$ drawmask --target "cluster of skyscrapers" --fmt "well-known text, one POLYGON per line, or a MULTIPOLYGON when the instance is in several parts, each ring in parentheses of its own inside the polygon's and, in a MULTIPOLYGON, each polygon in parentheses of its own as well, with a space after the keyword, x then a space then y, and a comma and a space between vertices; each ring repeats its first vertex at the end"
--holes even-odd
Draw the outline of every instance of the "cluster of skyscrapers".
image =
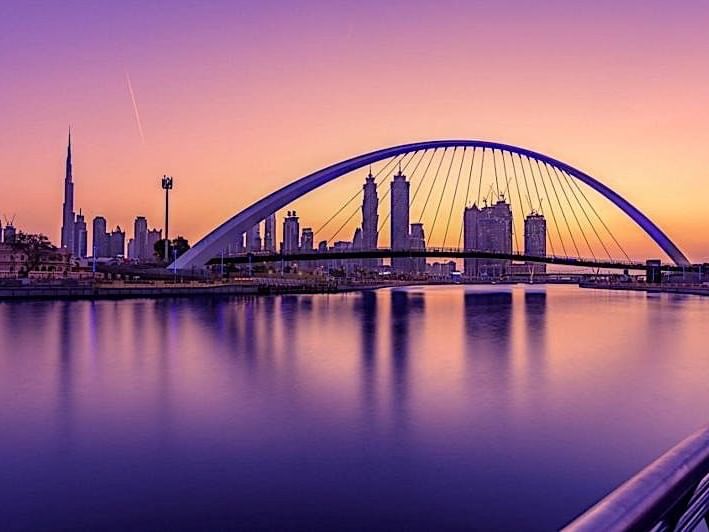
MULTIPOLYGON (((126 243, 126 233, 118 226, 110 232, 105 217, 96 216, 93 221, 93 246, 89 249, 87 243, 87 225, 83 214, 74 212, 74 186, 72 172, 71 133, 67 149, 61 240, 61 246, 81 259, 90 254, 97 258, 126 257, 130 259, 148 262, 156 259, 156 244, 162 240, 162 230, 149 228, 147 218, 139 215, 134 221, 134 236, 126 243)), ((364 251, 377 249, 379 242, 379 203, 378 186, 370 170, 363 186, 363 199, 361 209, 361 226, 357 228, 351 241, 341 240, 329 246, 327 241, 321 241, 315 246, 313 229, 309 227, 301 229, 299 219, 295 211, 288 211, 282 224, 282 240, 278 251, 284 253, 315 253, 327 251, 364 251)), ((494 204, 465 206, 463 216, 463 249, 508 254, 513 252, 514 221, 510 205, 502 195, 494 204)), ((426 236, 423 223, 410 223, 410 183, 400 168, 390 181, 390 244, 393 251, 426 250, 426 236)), ((276 253, 276 215, 272 214, 261 223, 256 224, 225 250, 227 254, 263 252, 276 253)), ((542 214, 533 211, 524 219, 524 255, 546 256, 546 220, 542 214)), ((466 258, 464 272, 467 277, 498 277, 513 272, 514 266, 510 260, 466 258)), ((391 271, 398 273, 425 273, 427 269, 425 257, 400 256, 391 258, 391 271)), ((368 258, 337 264, 350 269, 379 270, 382 266, 382 259, 368 258)), ((544 265, 524 265, 539 273, 545 271, 544 265)), ((302 267, 307 269, 312 266, 304 263, 302 267)))
MULTIPOLYGON (((119 226, 109 232, 107 221, 103 216, 97 216, 93 219, 92 228, 93 244, 91 248, 88 247, 88 234, 86 220, 80 209, 77 215, 74 210, 74 187, 72 171, 72 158, 71 133, 69 133, 66 162, 66 168, 64 184, 64 197, 61 236, 61 247, 70 251, 75 257, 84 258, 90 255, 96 258, 121 258, 126 257, 126 235, 124 230, 119 226)), ((162 239, 162 230, 156 229, 149 229, 147 219, 139 215, 134 221, 134 235, 127 243, 127 258, 147 262, 155 260, 155 244, 162 239)))
MULTIPOLYGON (((356 229, 352 241, 340 240, 328 245, 328 241, 322 241, 315 247, 313 229, 306 227, 301 230, 299 218, 295 211, 287 211, 282 227, 282 239, 279 251, 283 253, 315 253, 329 251, 376 250, 379 242, 379 197, 375 179, 370 170, 363 186, 363 199, 361 208, 362 224, 356 229)), ((510 205, 502 195, 495 203, 489 205, 465 207, 463 215, 463 249, 497 253, 512 254, 514 223, 510 205)), ((390 183, 390 244, 393 251, 426 250, 426 235, 423 223, 410 223, 410 183, 400 168, 390 183)), ((464 272, 467 278, 493 278, 515 272, 516 267, 527 274, 532 267, 535 272, 545 272, 544 264, 513 264, 510 260, 465 258, 464 272)), ((275 253, 275 214, 265 220, 263 242, 260 236, 260 223, 248 231, 227 251, 233 253, 266 251, 275 253)), ((546 256, 546 220, 542 214, 533 211, 524 219, 524 255, 546 256)), ((402 256, 391 258, 391 271, 399 273, 423 273, 427 271, 426 257, 410 257, 402 256)), ((380 270, 382 259, 368 258, 343 261, 338 265, 350 269, 380 270)), ((301 268, 310 268, 318 264, 311 261, 302 264, 301 268)))

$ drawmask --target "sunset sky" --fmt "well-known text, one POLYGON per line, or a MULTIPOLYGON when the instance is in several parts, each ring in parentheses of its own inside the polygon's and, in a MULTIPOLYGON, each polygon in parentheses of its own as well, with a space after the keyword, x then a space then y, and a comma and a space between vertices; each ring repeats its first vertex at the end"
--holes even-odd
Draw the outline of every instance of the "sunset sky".
MULTIPOLYGON (((693 261, 709 261, 709 171, 709 33, 709 4, 705 1, 471 1, 233 2, 223 1, 105 2, 3 1, 0 5, 0 184, 0 213, 15 214, 18 228, 59 238, 67 128, 73 126, 75 202, 90 220, 101 213, 112 226, 130 227, 136 214, 146 215, 151 226, 162 226, 163 206, 160 178, 164 172, 175 176, 172 229, 194 241, 243 207, 296 178, 347 157, 384 146, 435 138, 480 138, 524 146, 558 158, 588 172, 624 195, 666 231, 693 261), (139 130, 127 81, 130 76, 144 135, 139 130)), ((301 212, 312 226, 329 212, 301 212)), ((637 251, 655 257, 659 251, 647 240, 637 251)))

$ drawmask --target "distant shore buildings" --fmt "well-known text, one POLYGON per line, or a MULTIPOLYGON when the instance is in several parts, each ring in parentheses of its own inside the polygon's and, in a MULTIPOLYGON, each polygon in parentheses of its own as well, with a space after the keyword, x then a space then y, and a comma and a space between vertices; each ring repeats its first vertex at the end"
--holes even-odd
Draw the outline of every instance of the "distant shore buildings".
POLYGON ((89 240, 86 219, 81 210, 76 214, 74 204, 74 186, 73 175, 71 130, 68 137, 64 185, 64 198, 62 210, 62 223, 60 235, 60 248, 67 250, 70 254, 79 259, 90 257, 105 259, 114 258, 126 258, 141 262, 151 262, 156 261, 155 247, 156 243, 162 240, 162 229, 149 229, 146 217, 140 216, 135 217, 133 237, 126 241, 126 232, 118 225, 112 231, 108 231, 108 223, 105 217, 99 215, 94 217, 91 225, 92 245, 88 245, 89 240))
MULTIPOLYGON (((276 213, 271 214, 236 238, 223 252, 227 255, 247 253, 321 253, 327 251, 369 251, 378 249, 380 226, 378 184, 370 169, 362 187, 361 223, 356 229, 351 241, 339 240, 330 244, 326 241, 315 243, 316 233, 309 227, 301 228, 300 219, 294 210, 288 211, 283 219, 281 241, 277 244, 277 224, 276 213)), ((137 216, 133 223, 133 236, 127 239, 125 230, 118 226, 111 230, 105 216, 94 216, 91 226, 92 245, 88 246, 89 234, 85 216, 81 209, 75 213, 71 130, 67 147, 60 247, 79 259, 90 256, 99 259, 126 259, 138 262, 152 262, 157 260, 155 247, 162 239, 162 229, 150 228, 146 216, 137 216)), ((425 251, 427 247, 427 230, 421 221, 410 223, 410 181, 400 166, 389 183, 390 206, 389 239, 391 249, 405 255, 391 258, 389 269, 392 273, 406 275, 437 274, 451 270, 450 263, 436 263, 435 268, 427 263, 425 257, 405 256, 408 251, 425 251)), ((481 251, 512 255, 514 222, 511 206, 502 194, 492 204, 465 206, 462 219, 463 249, 469 251, 481 251)), ((463 274, 469 278, 497 278, 515 272, 545 273, 546 265, 529 262, 513 264, 510 260, 469 258, 464 260, 463 274)), ((547 226, 543 214, 532 211, 523 220, 524 254, 528 256, 546 256, 547 226)), ((382 258, 362 258, 331 261, 304 261, 294 266, 304 271, 339 269, 349 272, 358 271, 381 272, 384 268, 382 258)), ((4 241, 11 242, 14 229, 9 223, 4 230, 4 241)))

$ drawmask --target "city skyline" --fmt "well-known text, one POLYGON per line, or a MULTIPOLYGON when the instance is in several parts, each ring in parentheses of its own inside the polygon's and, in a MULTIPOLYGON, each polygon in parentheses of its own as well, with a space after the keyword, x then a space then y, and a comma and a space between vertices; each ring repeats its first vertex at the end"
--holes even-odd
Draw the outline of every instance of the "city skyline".
POLYGON ((699 530, 709 517, 709 397, 706 325, 709 321, 709 153, 709 0, 486 1, 454 0, 325 1, 163 0, 148 2, 3 0, 0 4, 0 182, 0 463, 0 529, 5 530, 437 530, 699 530))
MULTIPOLYGON (((61 203, 62 154, 67 122, 72 124, 79 153, 75 154, 76 205, 95 205, 96 213, 83 210, 88 219, 98 212, 128 228, 136 211, 155 221, 161 219, 162 197, 153 193, 154 179, 169 171, 180 183, 174 195, 174 228, 194 243, 219 221, 272 190, 327 163, 379 146, 426 138, 457 136, 494 139, 528 146, 573 162, 633 199, 698 262, 709 256, 697 227, 702 223, 706 176, 703 148, 707 143, 706 72, 695 67, 708 45, 693 28, 706 13, 702 3, 685 3, 682 10, 661 10, 658 3, 646 2, 630 8, 596 5, 573 9, 562 5, 529 7, 520 2, 512 13, 489 6, 459 6, 467 18, 454 9, 421 6, 406 15, 387 6, 376 12, 367 3, 349 12, 346 24, 316 24, 296 8, 284 6, 271 24, 282 36, 268 41, 248 32, 238 38, 217 30, 209 34, 210 23, 234 8, 220 3, 196 16, 185 4, 169 13, 136 6, 116 17, 113 8, 79 3, 44 18, 38 31, 24 31, 37 10, 24 5, 4 18, 15 51, 0 58, 0 66, 10 74, 5 94, 10 127, 0 133, 0 173, 9 176, 0 212, 18 214, 18 223, 30 231, 57 235, 55 205, 61 203), (395 79, 414 78, 419 71, 411 52, 420 52, 433 70, 426 86, 396 90, 395 79), (513 30, 520 48, 501 48, 499 62, 472 61, 505 36, 492 27, 513 30), (92 31, 81 42, 96 40, 91 52, 63 37, 88 20, 92 31), (124 72, 128 69, 145 133, 144 145, 138 132, 124 72), (200 82, 170 89, 165 81, 188 67, 200 82), (383 31, 395 20, 410 26, 413 37, 404 41, 383 31), (346 100, 326 82, 329 68, 342 74, 337 81, 350 87, 346 100), (101 36, 107 28, 129 29, 128 22, 139 24, 115 42, 101 36), (267 70, 252 56, 256 46, 280 68, 267 70), (198 63, 190 47, 212 53, 210 61, 198 63), (281 116, 277 125, 260 119, 267 108, 281 116), (30 36, 51 53, 44 57, 26 43, 30 36), (593 111, 591 122, 578 120, 578 105, 593 111), (323 67, 303 70, 297 67, 305 56, 323 67), (168 21, 180 41, 161 28, 158 36, 143 29, 165 27, 168 21), (379 50, 386 37, 389 50, 373 61, 371 45, 379 50), (355 30, 367 21, 371 30, 365 40, 355 30), (311 45, 324 39, 332 44, 327 50, 311 45), (51 66, 65 60, 73 67, 59 70, 51 66), (95 62, 99 52, 108 58, 103 66, 95 62), (297 38, 312 31, 313 42, 297 38), (428 18, 437 21, 435 27, 420 22, 428 18), (151 60, 166 56, 161 68, 151 60), (86 92, 88 80, 100 80, 86 92), (596 29, 581 21, 597 20, 596 29), (245 49, 241 39, 253 39, 245 49)), ((652 252, 647 242, 628 235, 638 256, 652 252)), ((320 7, 316 20, 334 22, 341 15, 320 7)), ((254 6, 242 14, 251 23, 267 14, 254 6)), ((313 226, 319 213, 313 209, 313 226)))

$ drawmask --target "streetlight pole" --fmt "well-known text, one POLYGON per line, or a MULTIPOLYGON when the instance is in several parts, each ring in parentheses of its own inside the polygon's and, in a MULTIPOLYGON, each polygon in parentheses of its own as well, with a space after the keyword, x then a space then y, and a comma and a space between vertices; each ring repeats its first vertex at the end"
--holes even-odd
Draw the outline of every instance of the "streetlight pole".
POLYGON ((169 192, 173 187, 173 178, 165 174, 162 179, 162 189, 165 190, 165 229, 164 252, 164 257, 166 261, 169 261, 169 192))

